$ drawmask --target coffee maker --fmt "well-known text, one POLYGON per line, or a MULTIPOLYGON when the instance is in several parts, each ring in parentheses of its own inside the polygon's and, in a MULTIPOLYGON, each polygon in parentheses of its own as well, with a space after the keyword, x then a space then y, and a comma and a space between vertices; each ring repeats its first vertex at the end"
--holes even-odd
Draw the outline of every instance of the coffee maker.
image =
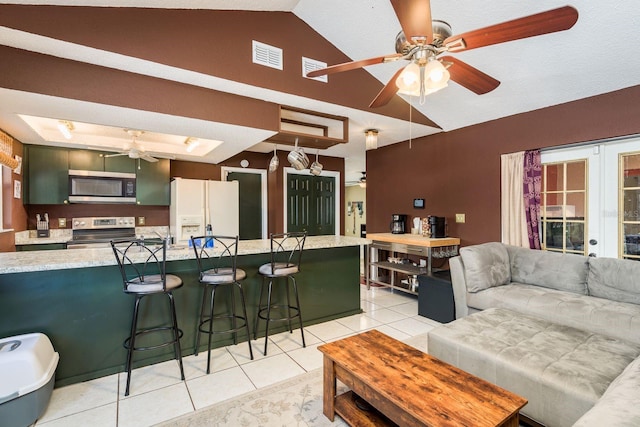
POLYGON ((428 220, 429 224, 431 238, 442 238, 446 237, 446 217, 428 216, 428 220))
POLYGON ((407 215, 403 214, 392 214, 392 220, 390 224, 390 229, 392 234, 404 234, 406 227, 406 221, 407 215))

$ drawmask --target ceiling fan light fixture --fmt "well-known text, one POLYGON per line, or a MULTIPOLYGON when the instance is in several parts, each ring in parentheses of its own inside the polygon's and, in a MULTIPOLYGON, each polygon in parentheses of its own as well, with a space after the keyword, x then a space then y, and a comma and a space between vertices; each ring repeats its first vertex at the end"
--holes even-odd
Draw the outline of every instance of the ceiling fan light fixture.
POLYGON ((414 94, 419 93, 421 76, 421 70, 419 66, 415 62, 411 62, 410 64, 406 66, 402 72, 396 80, 396 85, 398 88, 400 93, 411 95, 414 94))
POLYGON ((74 129, 74 127, 72 123, 68 121, 64 120, 59 120, 57 124, 57 127, 60 132, 64 137, 64 138, 68 140, 72 139, 72 135, 71 133, 74 129))
POLYGON ((378 135, 379 131, 376 129, 369 129, 365 131, 365 144, 366 150, 368 150, 377 149, 378 143, 378 135))
POLYGON ((450 78, 450 74, 446 67, 438 60, 434 58, 430 60, 425 67, 424 74, 425 82, 424 80, 425 92, 427 94, 433 93, 448 86, 448 82, 450 78))

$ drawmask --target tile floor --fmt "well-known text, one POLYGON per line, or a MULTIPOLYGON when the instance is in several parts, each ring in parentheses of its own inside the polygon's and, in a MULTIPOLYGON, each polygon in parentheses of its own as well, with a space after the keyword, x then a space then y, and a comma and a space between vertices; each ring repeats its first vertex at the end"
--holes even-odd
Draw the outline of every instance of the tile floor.
POLYGON ((287 332, 270 337, 267 357, 262 355, 264 340, 253 341, 254 361, 249 360, 247 344, 241 343, 212 351, 212 373, 206 376, 206 352, 183 358, 186 381, 180 381, 178 364, 173 360, 137 369, 132 374, 131 394, 127 397, 123 396, 126 374, 121 373, 86 382, 55 389, 46 411, 36 423, 36 427, 81 426, 140 427, 153 425, 321 367, 322 355, 317 349, 318 345, 370 329, 377 329, 399 340, 410 340, 415 336, 414 345, 423 346, 421 335, 433 328, 438 323, 418 315, 417 297, 385 288, 370 288, 361 285, 361 305, 364 313, 305 327, 306 348, 302 348, 299 331, 287 332))

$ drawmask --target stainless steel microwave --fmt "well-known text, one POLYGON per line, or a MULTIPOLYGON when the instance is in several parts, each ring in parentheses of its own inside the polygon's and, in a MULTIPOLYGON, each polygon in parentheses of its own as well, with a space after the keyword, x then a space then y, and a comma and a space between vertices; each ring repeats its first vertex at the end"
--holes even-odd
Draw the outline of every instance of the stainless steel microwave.
POLYGON ((69 170, 69 197, 68 199, 70 203, 136 203, 136 173, 109 172, 95 171, 69 170))

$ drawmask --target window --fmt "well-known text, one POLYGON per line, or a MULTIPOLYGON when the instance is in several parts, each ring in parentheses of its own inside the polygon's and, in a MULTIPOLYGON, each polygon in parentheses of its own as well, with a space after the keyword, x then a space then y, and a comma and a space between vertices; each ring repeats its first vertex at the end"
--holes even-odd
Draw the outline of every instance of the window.
POLYGON ((620 183, 620 201, 619 218, 620 223, 619 230, 620 253, 622 258, 640 260, 640 153, 620 154, 620 168, 621 172, 620 183))

